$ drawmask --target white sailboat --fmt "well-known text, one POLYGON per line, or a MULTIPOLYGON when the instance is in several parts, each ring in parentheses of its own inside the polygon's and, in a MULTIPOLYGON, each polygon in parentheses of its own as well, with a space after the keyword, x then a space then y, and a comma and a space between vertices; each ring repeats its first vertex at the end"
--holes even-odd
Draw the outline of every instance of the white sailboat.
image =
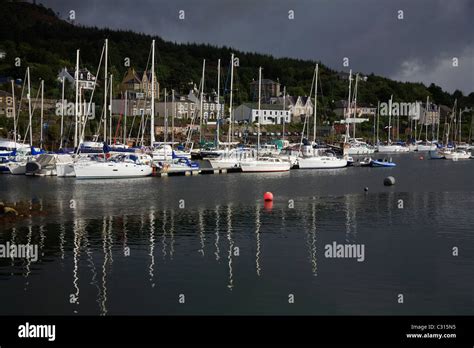
POLYGON ((392 144, 390 137, 391 127, 392 105, 393 99, 393 95, 392 95, 389 101, 389 121, 387 133, 387 143, 385 144, 377 144, 377 151, 380 153, 404 153, 409 152, 409 148, 408 147, 397 144, 392 144))
MULTIPOLYGON (((245 159, 240 161, 240 166, 243 172, 280 172, 289 171, 291 167, 291 163, 289 161, 285 161, 278 157, 263 156, 261 157, 259 156, 260 144, 260 125, 261 124, 257 123, 258 130, 257 143, 257 154, 256 158, 245 159)), ((259 85, 258 108, 258 115, 261 115, 261 89, 262 69, 260 66, 259 71, 259 85)))
POLYGON ((139 156, 135 154, 129 154, 125 155, 118 155, 106 160, 100 160, 92 159, 89 161, 79 161, 74 164, 74 170, 77 179, 105 179, 128 178, 145 177, 151 175, 153 170, 149 162, 151 162, 151 158, 145 159, 140 157, 147 156, 145 155, 139 156))
MULTIPOLYGON (((107 156, 99 157, 98 156, 87 159, 78 158, 73 165, 75 175, 77 179, 128 178, 142 177, 151 175, 153 171, 151 164, 151 157, 145 154, 131 153, 117 155, 107 158, 107 156)), ((111 105, 107 106, 107 85, 106 81, 108 80, 107 71, 108 39, 105 42, 105 64, 104 91, 104 143, 107 144, 107 111, 109 107, 111 112, 111 105)), ((150 136, 151 146, 154 142, 154 93, 155 95, 154 66, 155 42, 153 39, 152 46, 152 95, 150 136)), ((81 123, 81 132, 79 142, 82 145, 85 129, 85 123, 81 123)), ((78 110, 76 106, 76 123, 79 116, 78 110)), ((109 138, 113 138, 109 126, 109 138)), ((110 79, 109 86, 112 87, 112 79, 110 79)), ((69 170, 70 166, 66 166, 63 169, 69 170)), ((76 70, 78 73, 78 62, 77 60, 76 70)))
MULTIPOLYGON (((300 146, 300 157, 296 160, 300 169, 318 169, 339 168, 346 167, 348 163, 347 159, 339 158, 333 153, 325 150, 327 149, 320 149, 314 148, 310 145, 305 145, 302 150, 300 146)), ((317 107, 317 99, 318 77, 318 71, 319 67, 316 63, 315 72, 315 97, 313 121, 314 122, 313 129, 313 144, 316 144, 317 107)), ((303 128, 303 132, 307 122, 306 118, 303 128)))

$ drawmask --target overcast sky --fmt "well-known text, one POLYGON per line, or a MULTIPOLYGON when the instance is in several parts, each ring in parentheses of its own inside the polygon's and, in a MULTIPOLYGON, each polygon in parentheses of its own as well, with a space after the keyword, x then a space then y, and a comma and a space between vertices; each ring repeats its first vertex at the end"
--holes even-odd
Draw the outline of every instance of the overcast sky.
POLYGON ((265 0, 73 0, 42 0, 43 5, 53 8, 65 19, 69 10, 76 10, 76 20, 79 24, 130 30, 158 35, 166 40, 181 42, 195 42, 230 46, 240 50, 273 54, 276 58, 283 56, 319 60, 334 69, 349 71, 342 65, 344 56, 349 58, 350 68, 363 73, 373 73, 399 80, 429 83, 434 82, 450 92, 460 88, 466 95, 474 90, 474 1, 470 0, 265 0), (178 19, 179 10, 185 10, 185 20, 178 19), (453 57, 458 58, 459 66, 453 67, 453 57), (290 10, 294 11, 294 20, 288 19, 290 10), (403 11, 403 19, 398 19, 399 10, 403 11))

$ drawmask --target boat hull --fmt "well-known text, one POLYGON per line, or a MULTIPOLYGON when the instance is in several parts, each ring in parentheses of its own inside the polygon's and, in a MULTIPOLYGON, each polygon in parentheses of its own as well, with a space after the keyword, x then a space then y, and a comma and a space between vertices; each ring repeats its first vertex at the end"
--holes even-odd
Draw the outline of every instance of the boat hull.
POLYGON ((347 167, 348 161, 344 159, 332 158, 320 157, 322 158, 315 157, 313 158, 302 158, 298 160, 298 164, 300 169, 333 169, 347 167))
POLYGON ((147 165, 128 163, 120 163, 98 162, 96 163, 78 163, 74 164, 74 169, 77 179, 104 179, 133 178, 150 176, 152 173, 152 167, 147 165))

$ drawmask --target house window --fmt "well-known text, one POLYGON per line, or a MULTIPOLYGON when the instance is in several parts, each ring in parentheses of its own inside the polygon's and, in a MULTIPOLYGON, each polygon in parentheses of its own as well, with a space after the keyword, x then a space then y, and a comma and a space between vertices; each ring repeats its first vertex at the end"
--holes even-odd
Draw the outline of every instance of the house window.
POLYGON ((255 111, 255 113, 257 116, 259 112, 257 111, 259 110, 255 111))
POLYGON ((266 111, 264 111, 264 115, 266 115, 266 111))

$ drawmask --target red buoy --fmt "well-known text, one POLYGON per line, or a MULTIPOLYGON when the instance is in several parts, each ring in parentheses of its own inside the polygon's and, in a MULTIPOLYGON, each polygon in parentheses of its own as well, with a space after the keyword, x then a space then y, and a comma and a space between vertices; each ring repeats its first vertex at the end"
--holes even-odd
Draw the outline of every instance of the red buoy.
POLYGON ((270 212, 272 210, 273 206, 273 201, 265 201, 264 203, 264 207, 265 211, 270 212))
POLYGON ((273 194, 270 192, 265 192, 264 195, 264 201, 273 201, 273 194))

